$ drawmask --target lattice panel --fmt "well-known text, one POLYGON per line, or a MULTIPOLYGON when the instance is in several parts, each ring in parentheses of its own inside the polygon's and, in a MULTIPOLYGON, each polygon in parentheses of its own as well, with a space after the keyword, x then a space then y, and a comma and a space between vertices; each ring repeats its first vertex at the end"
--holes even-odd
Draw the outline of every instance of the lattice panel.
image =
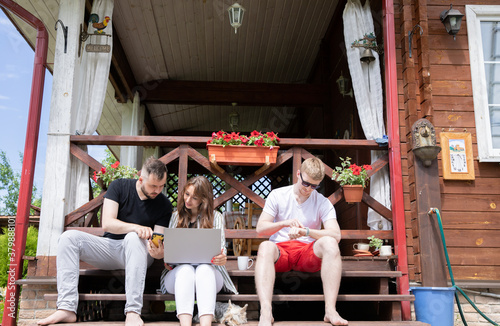
MULTIPOLYGON (((258 195, 266 199, 272 189, 282 187, 290 184, 290 180, 288 176, 265 176, 252 184, 251 189, 258 195)), ((177 174, 170 173, 172 174, 168 174, 166 185, 164 192, 175 208, 177 206, 178 186, 178 178, 177 174)), ((203 174, 211 181, 213 187, 214 197, 217 198, 225 192, 226 187, 226 183, 222 180, 214 175, 203 174)), ((241 207, 248 201, 247 197, 240 193, 238 193, 233 198, 233 203, 238 203, 241 207)), ((235 180, 242 181, 246 178, 241 175, 236 175, 235 180)), ((187 174, 188 181, 192 177, 197 176, 197 174, 187 174)), ((221 212, 225 212, 225 207, 224 205, 218 208, 221 212)))

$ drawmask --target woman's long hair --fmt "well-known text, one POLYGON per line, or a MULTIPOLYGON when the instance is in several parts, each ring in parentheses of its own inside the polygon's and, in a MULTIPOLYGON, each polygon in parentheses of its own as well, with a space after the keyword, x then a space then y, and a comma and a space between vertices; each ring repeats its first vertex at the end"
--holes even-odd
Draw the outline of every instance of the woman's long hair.
POLYGON ((185 186, 179 193, 177 206, 178 212, 178 228, 189 228, 190 212, 185 206, 184 195, 187 188, 192 185, 194 188, 194 195, 199 198, 201 202, 198 211, 200 218, 200 228, 213 228, 213 221, 214 217, 213 212, 213 189, 211 184, 207 178, 203 176, 197 176, 190 179, 185 186))

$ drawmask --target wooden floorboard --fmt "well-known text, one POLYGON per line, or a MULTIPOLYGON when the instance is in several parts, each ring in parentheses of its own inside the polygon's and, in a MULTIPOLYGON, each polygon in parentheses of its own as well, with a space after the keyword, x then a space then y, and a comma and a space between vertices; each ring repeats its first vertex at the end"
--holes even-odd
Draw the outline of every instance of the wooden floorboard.
MULTIPOLYGON (((414 321, 349 321, 349 326, 428 326, 430 325, 422 322, 414 321)), ((275 326, 320 326, 330 325, 320 321, 278 321, 273 324, 275 326)), ((125 324, 122 322, 82 322, 80 323, 68 323, 62 324, 65 326, 122 326, 125 324)), ((150 326, 156 326, 179 325, 179 322, 169 322, 164 321, 160 322, 146 322, 145 325, 150 326)), ((243 325, 247 326, 257 326, 259 322, 255 321, 250 321, 243 325)), ((221 325, 221 324, 213 323, 212 326, 221 325)), ((196 326, 200 324, 192 324, 196 326)))

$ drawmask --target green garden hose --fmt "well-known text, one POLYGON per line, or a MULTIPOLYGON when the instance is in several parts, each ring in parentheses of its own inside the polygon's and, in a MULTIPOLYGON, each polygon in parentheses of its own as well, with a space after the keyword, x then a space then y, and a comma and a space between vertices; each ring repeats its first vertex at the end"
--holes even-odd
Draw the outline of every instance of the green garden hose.
MULTIPOLYGON (((435 208, 431 208, 428 213, 430 216, 432 213, 436 213, 440 230, 442 242, 447 263, 449 273, 451 282, 453 287, 461 293, 464 297, 480 315, 493 325, 498 326, 500 325, 489 318, 481 311, 479 309, 464 292, 461 288, 456 285, 454 279, 450 262, 446 244, 440 213, 439 209, 435 208)), ((460 315, 463 322, 465 326, 468 325, 465 319, 457 292, 455 290, 455 297, 460 315)))

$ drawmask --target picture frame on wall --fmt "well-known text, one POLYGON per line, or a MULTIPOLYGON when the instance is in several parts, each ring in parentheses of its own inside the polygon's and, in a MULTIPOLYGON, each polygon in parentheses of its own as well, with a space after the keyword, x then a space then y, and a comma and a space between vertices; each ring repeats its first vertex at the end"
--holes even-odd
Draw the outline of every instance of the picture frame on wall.
POLYGON ((475 180, 473 157, 472 142, 471 134, 466 132, 440 132, 443 174, 443 178, 446 180, 475 180))

